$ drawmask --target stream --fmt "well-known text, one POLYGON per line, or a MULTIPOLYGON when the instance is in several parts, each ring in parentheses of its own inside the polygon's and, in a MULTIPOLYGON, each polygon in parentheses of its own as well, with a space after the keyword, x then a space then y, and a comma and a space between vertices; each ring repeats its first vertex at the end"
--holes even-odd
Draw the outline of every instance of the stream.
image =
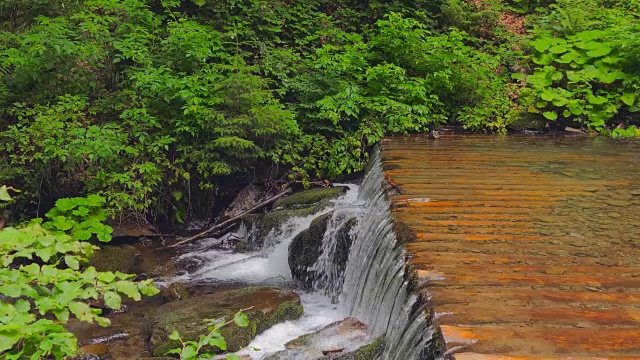
MULTIPOLYGON (((285 343, 305 334, 315 332, 336 321, 352 316, 367 324, 367 339, 355 336, 351 340, 349 335, 334 336, 315 345, 318 351, 328 349, 343 349, 352 351, 380 336, 388 334, 382 358, 404 360, 419 358, 431 336, 422 309, 410 288, 405 271, 404 250, 397 242, 393 231, 386 191, 383 187, 380 155, 375 153, 361 185, 341 184, 349 188, 346 193, 315 214, 290 219, 269 233, 259 251, 248 253, 235 253, 231 250, 219 250, 219 239, 204 239, 186 248, 184 253, 175 258, 177 263, 190 263, 189 271, 164 280, 162 286, 177 282, 211 286, 232 286, 271 285, 292 289, 299 294, 305 311, 300 319, 277 324, 259 335, 239 354, 250 355, 251 359, 262 359, 275 352, 285 349, 285 343), (324 214, 331 216, 322 240, 321 255, 310 269, 316 273, 311 291, 303 290, 293 281, 288 262, 289 246, 295 237, 310 226, 313 220, 324 214), (354 217, 358 222, 349 232, 352 241, 345 269, 336 268, 334 259, 337 255, 337 232, 354 217)), ((237 231, 239 237, 250 237, 252 230, 242 227, 237 231)), ((291 359, 308 359, 307 355, 301 354, 291 359)))

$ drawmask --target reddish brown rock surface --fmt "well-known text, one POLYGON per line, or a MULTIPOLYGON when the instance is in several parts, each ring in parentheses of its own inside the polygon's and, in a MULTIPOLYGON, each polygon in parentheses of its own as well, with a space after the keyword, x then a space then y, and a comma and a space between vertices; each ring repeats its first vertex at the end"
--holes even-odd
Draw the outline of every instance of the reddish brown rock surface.
POLYGON ((406 245, 418 275, 426 286, 448 349, 461 360, 640 359, 640 162, 640 142, 619 142, 589 138, 510 137, 445 135, 435 141, 422 137, 391 138, 383 143, 383 162, 387 176, 404 191, 392 197, 394 217, 403 225, 409 228, 414 236, 406 245))

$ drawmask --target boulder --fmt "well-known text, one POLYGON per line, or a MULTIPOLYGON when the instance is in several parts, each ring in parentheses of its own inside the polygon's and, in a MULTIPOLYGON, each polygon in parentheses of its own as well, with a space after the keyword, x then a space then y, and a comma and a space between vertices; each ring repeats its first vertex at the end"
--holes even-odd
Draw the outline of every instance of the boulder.
POLYGON ((376 340, 371 344, 377 344, 372 346, 368 345, 371 340, 367 333, 366 325, 354 318, 350 317, 330 324, 316 332, 301 336, 285 344, 286 349, 270 355, 266 360, 278 360, 301 359, 318 360, 323 359, 339 359, 346 360, 350 359, 367 360, 374 360, 379 353, 380 341, 376 340), (372 357, 363 357, 364 355, 372 357))
POLYGON ((226 209, 223 214, 223 219, 227 219, 232 218, 250 209, 264 200, 266 193, 255 184, 250 184, 238 193, 234 199, 231 203, 226 209))
POLYGON ((313 206, 320 206, 325 207, 329 204, 330 200, 334 199, 343 194, 349 189, 345 186, 335 186, 337 187, 325 188, 317 188, 295 193, 289 196, 279 199, 272 205, 275 210, 279 208, 288 209, 305 208, 313 206))
POLYGON ((316 272, 309 268, 316 263, 321 253, 322 241, 327 228, 328 223, 332 216, 332 213, 328 213, 317 218, 312 221, 309 228, 298 234, 292 241, 289 247, 288 263, 291 270, 292 277, 300 282, 304 288, 311 289, 316 278, 316 272))
MULTIPOLYGON (((316 263, 322 252, 322 244, 329 222, 334 213, 328 213, 313 220, 308 230, 303 231, 295 237, 289 247, 289 253, 288 260, 292 275, 292 277, 300 282, 304 288, 311 289, 317 278, 316 271, 309 268, 316 263)), ((342 274, 345 270, 352 241, 350 232, 357 222, 356 218, 351 218, 345 222, 340 227, 335 233, 336 246, 332 261, 333 270, 337 274, 342 274)), ((339 287, 340 284, 334 284, 339 287)))
POLYGON ((296 193, 276 201, 273 205, 273 210, 262 214, 256 214, 245 216, 243 221, 247 229, 251 229, 251 239, 248 244, 242 244, 243 248, 242 251, 252 251, 262 247, 264 239, 272 230, 280 228, 285 222, 293 218, 309 216, 319 212, 329 206, 332 200, 347 192, 348 188, 343 186, 338 186, 331 188, 321 188, 308 190, 296 193))
POLYGON ((102 246, 100 250, 96 251, 93 258, 90 260, 89 265, 95 267, 97 271, 110 271, 115 272, 117 271, 125 273, 131 273, 136 263, 139 253, 135 247, 129 245, 115 246, 102 246))
POLYGON ((240 289, 221 291, 166 304, 158 308, 149 330, 149 338, 150 346, 154 356, 163 356, 168 350, 178 347, 181 343, 169 339, 169 334, 176 329, 182 336, 184 340, 195 340, 201 335, 208 333, 205 319, 231 319, 238 310, 250 308, 244 311, 249 319, 249 326, 244 328, 231 324, 224 327, 221 332, 227 342, 227 350, 236 351, 245 346, 256 336, 275 324, 288 320, 298 319, 302 315, 303 311, 299 296, 293 292, 270 287, 250 287, 240 289))

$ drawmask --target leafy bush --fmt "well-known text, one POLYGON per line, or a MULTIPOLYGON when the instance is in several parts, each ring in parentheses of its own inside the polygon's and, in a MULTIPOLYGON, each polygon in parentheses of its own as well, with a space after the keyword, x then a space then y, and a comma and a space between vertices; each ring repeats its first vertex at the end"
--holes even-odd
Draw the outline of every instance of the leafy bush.
MULTIPOLYGON (((0 232, 0 295, 0 351, 5 359, 50 358, 62 359, 76 354, 78 347, 75 337, 62 326, 73 316, 82 321, 95 322, 103 326, 109 326, 109 320, 101 315, 103 307, 109 309, 120 309, 123 295, 135 300, 140 300, 142 295, 155 295, 158 291, 149 280, 135 282, 130 279, 134 276, 117 272, 98 272, 92 267, 84 266, 98 248, 85 241, 95 235, 102 241, 109 241, 111 229, 101 223, 107 217, 101 208, 106 200, 98 196, 91 196, 86 198, 60 199, 47 215, 48 220, 35 219, 25 226, 3 228, 0 232)), ((10 198, 2 190, 2 201, 10 198)))
POLYGON ((599 131, 612 122, 615 116, 623 109, 630 111, 638 111, 636 78, 625 71, 624 64, 625 47, 618 41, 615 33, 602 30, 592 30, 565 37, 539 36, 531 44, 535 50, 533 61, 537 66, 532 74, 525 77, 519 74, 513 76, 525 81, 530 87, 522 93, 523 105, 528 106, 529 112, 540 113, 549 121, 572 121, 584 124, 590 128, 599 131))

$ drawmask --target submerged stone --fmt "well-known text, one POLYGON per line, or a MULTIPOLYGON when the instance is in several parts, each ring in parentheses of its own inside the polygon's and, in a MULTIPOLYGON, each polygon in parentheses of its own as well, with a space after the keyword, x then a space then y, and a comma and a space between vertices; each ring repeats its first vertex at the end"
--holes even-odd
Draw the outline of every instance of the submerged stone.
POLYGON ((191 298, 166 304, 157 309, 155 318, 150 326, 149 335, 149 343, 154 356, 163 356, 170 350, 180 346, 180 341, 169 340, 169 335, 173 330, 177 330, 185 341, 196 340, 199 336, 208 333, 205 319, 231 319, 238 310, 250 308, 244 311, 249 319, 249 326, 244 328, 231 324, 224 327, 221 332, 227 342, 227 351, 236 351, 245 346, 256 336, 275 324, 288 320, 293 320, 298 318, 302 315, 303 311, 299 296, 293 292, 270 287, 250 287, 233 290, 221 291, 211 294, 191 298))

